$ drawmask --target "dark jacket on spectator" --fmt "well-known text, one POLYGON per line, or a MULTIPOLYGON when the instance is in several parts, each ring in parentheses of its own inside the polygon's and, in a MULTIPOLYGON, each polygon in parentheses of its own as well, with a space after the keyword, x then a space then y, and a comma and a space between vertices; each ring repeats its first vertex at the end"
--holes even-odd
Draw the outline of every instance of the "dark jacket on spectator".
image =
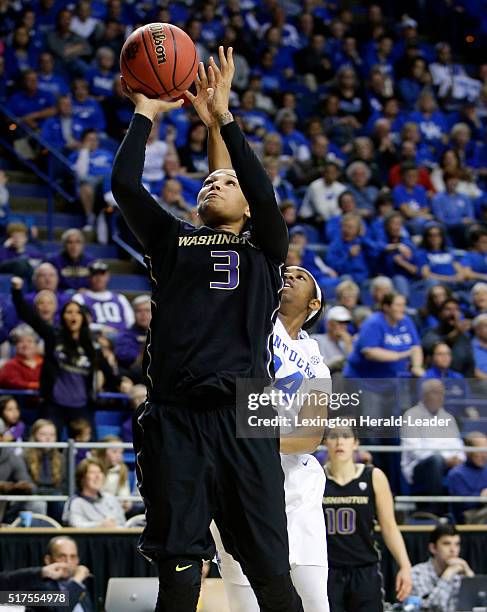
MULTIPOLYGON (((43 578, 41 574, 42 567, 33 567, 0 573, 0 590, 5 590, 9 591, 22 590, 49 592, 64 590, 69 596, 69 606, 61 608, 68 612, 72 612, 76 605, 80 604, 84 612, 95 612, 95 608, 85 587, 76 581, 72 580, 64 581, 56 581, 51 579, 43 578)), ((26 612, 58 612, 60 608, 50 606, 37 607, 26 607, 26 612)))

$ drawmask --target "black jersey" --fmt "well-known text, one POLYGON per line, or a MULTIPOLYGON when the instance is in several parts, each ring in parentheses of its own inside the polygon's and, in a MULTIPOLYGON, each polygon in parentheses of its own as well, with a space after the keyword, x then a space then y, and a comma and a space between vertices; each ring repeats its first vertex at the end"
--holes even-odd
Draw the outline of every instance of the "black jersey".
POLYGON ((376 513, 375 498, 372 481, 373 466, 358 466, 358 475, 347 484, 343 486, 334 481, 325 466, 325 472, 327 478, 325 492, 323 499, 323 508, 327 530, 328 561, 330 567, 359 566, 375 563, 379 560, 379 554, 374 541, 374 529, 376 513))
POLYGON ((271 376, 272 350, 271 339, 273 323, 279 304, 279 291, 282 285, 281 270, 287 249, 287 230, 277 205, 271 182, 234 121, 221 129, 243 192, 249 204, 252 220, 252 229, 239 235, 205 226, 197 228, 176 218, 163 210, 141 185, 145 146, 151 127, 151 121, 136 113, 116 158, 112 178, 113 193, 128 224, 143 246, 152 284, 152 320, 148 336, 144 361, 149 397, 153 401, 169 401, 205 395, 225 399, 235 396, 236 378, 258 378, 269 380, 271 376))

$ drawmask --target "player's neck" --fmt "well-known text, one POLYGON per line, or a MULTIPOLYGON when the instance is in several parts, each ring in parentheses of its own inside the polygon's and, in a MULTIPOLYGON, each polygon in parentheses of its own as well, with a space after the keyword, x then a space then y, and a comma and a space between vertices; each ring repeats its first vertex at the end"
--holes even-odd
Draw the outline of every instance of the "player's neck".
POLYGON ((342 463, 334 463, 328 462, 328 471, 332 478, 338 482, 342 484, 348 483, 355 478, 357 472, 357 468, 356 464, 352 462, 342 463))
POLYGON ((279 312, 278 316, 291 339, 298 339, 299 332, 301 329, 303 321, 301 316, 290 314, 286 314, 282 312, 279 312))
POLYGON ((243 225, 241 221, 238 222, 225 224, 221 224, 213 228, 214 229, 220 231, 224 231, 232 233, 238 236, 240 233, 243 227, 243 225))

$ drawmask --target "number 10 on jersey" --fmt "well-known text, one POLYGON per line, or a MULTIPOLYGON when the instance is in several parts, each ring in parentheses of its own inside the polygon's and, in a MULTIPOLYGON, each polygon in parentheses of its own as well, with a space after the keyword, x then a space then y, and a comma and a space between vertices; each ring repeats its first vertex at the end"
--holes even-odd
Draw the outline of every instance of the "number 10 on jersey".
POLYGON ((225 282, 219 281, 214 281, 210 282, 210 288, 214 289, 229 290, 235 289, 239 283, 239 253, 231 250, 226 251, 211 251, 211 255, 212 259, 216 259, 213 266, 213 270, 216 272, 225 272, 227 275, 227 279, 225 282))

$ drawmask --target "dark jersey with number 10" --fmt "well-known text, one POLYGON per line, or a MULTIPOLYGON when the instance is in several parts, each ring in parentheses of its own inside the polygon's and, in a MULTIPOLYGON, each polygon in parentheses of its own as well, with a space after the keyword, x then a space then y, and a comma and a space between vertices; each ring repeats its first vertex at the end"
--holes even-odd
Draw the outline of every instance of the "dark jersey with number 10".
POLYGON ((375 496, 372 479, 373 466, 366 466, 358 464, 356 476, 349 483, 342 485, 336 482, 325 466, 325 473, 327 478, 323 504, 327 533, 328 560, 330 568, 365 566, 369 564, 376 563, 379 559, 379 554, 374 542, 374 530, 376 514, 375 501, 375 496))
POLYGON ((150 401, 170 401, 203 396, 233 402, 237 377, 270 379, 272 356, 271 335, 282 283, 281 270, 287 252, 287 230, 275 200, 272 184, 234 121, 220 129, 242 189, 249 204, 253 228, 238 235, 204 226, 197 228, 168 214, 141 185, 145 146, 151 127, 150 120, 136 113, 115 160, 112 178, 113 193, 129 226, 143 246, 152 284, 152 320, 147 342, 144 362, 150 401))

